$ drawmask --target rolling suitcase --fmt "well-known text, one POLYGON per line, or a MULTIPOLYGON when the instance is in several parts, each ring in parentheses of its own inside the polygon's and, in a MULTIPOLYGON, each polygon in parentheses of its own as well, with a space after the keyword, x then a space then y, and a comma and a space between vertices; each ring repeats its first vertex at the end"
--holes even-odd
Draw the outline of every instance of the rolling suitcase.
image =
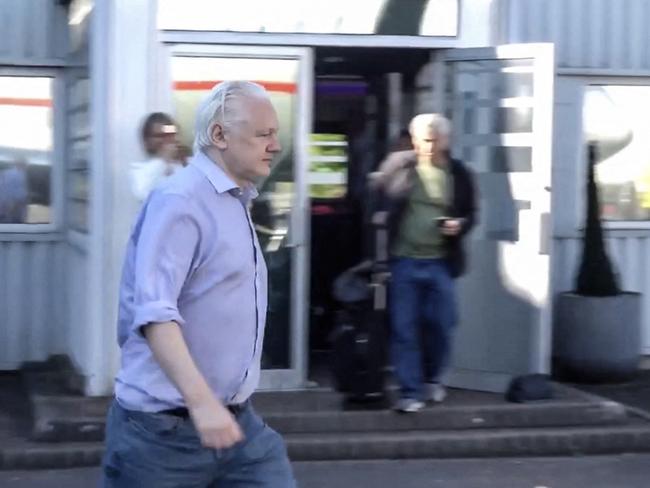
POLYGON ((365 262, 343 273, 334 283, 334 296, 344 307, 337 313, 337 325, 332 337, 333 362, 332 366, 338 390, 343 393, 348 404, 362 404, 382 409, 386 403, 385 380, 385 370, 387 355, 387 284, 389 276, 387 264, 387 235, 384 227, 377 227, 375 234, 375 260, 365 262))

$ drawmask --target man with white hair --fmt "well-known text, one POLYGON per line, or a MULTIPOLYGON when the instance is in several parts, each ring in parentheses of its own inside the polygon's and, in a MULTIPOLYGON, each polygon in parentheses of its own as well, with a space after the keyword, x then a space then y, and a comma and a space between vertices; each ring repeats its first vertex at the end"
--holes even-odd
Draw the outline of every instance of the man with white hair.
POLYGON ((115 399, 108 415, 103 476, 104 487, 248 487, 289 488, 295 485, 284 442, 253 410, 249 398, 258 385, 267 303, 267 270, 248 210, 250 201, 257 195, 254 182, 269 175, 273 158, 280 150, 277 115, 264 88, 250 81, 227 81, 216 86, 198 109, 194 155, 187 168, 160 183, 142 207, 128 244, 121 285, 118 324, 118 342, 121 348, 121 367, 116 379, 115 399))
POLYGON ((373 186, 381 190, 388 204, 387 217, 391 257, 390 311, 391 325, 391 349, 396 378, 400 388, 400 397, 396 405, 398 411, 415 412, 423 408, 425 401, 442 402, 447 394, 441 380, 449 359, 451 338, 456 319, 454 279, 463 273, 465 262, 461 241, 474 224, 475 204, 474 186, 469 172, 460 161, 450 158, 448 151, 450 132, 450 121, 438 114, 421 114, 412 119, 409 129, 414 150, 392 153, 371 177, 373 186))

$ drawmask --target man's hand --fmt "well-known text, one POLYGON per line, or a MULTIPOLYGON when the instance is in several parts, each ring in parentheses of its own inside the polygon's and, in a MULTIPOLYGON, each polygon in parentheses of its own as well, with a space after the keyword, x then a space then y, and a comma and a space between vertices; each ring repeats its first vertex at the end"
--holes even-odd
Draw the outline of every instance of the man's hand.
POLYGON ((446 219, 441 227, 440 232, 445 236, 449 237, 453 237, 459 235, 461 230, 461 221, 458 219, 446 219))
POLYGON ((232 415, 222 403, 218 400, 197 368, 190 354, 178 324, 172 321, 160 323, 150 324, 143 328, 143 332, 152 350, 154 356, 164 371, 180 391, 184 399, 192 420, 203 445, 208 448, 219 449, 227 448, 242 440, 243 436, 238 424, 232 415))
POLYGON ((230 411, 214 398, 209 401, 205 401, 189 408, 190 413, 192 420, 201 440, 202 445, 207 448, 218 449, 227 449, 243 439, 243 435, 238 424, 230 411))

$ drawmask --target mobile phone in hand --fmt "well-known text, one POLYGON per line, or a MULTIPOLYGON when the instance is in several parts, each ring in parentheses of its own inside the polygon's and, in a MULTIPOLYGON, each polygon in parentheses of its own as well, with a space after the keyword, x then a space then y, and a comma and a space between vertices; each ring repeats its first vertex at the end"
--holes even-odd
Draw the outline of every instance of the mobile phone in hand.
POLYGON ((443 217, 439 217, 435 218, 435 222, 438 228, 442 228, 444 227, 446 222, 450 220, 452 218, 445 216, 441 216, 443 217))

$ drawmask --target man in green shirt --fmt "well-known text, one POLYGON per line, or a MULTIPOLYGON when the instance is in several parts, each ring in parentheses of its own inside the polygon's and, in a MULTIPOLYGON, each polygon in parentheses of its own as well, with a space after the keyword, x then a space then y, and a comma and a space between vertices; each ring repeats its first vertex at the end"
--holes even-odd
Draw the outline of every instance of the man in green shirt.
POLYGON ((445 246, 441 228, 437 224, 446 214, 447 208, 447 176, 445 168, 433 165, 425 159, 418 162, 415 168, 414 180, 414 186, 409 196, 407 206, 398 230, 397 239, 391 253, 397 256, 426 259, 442 258, 445 254, 445 246))
POLYGON ((392 357, 401 394, 396 409, 403 412, 416 412, 424 406, 424 401, 441 402, 447 393, 440 381, 449 360, 452 331, 456 322, 455 285, 454 279, 462 274, 466 262, 461 241, 474 224, 475 204, 474 187, 470 173, 460 161, 450 158, 448 153, 450 130, 450 121, 438 114, 420 114, 411 121, 410 129, 414 150, 392 153, 371 177, 372 186, 381 190, 388 204, 388 222, 390 239, 391 265, 391 285, 390 304, 392 357))

